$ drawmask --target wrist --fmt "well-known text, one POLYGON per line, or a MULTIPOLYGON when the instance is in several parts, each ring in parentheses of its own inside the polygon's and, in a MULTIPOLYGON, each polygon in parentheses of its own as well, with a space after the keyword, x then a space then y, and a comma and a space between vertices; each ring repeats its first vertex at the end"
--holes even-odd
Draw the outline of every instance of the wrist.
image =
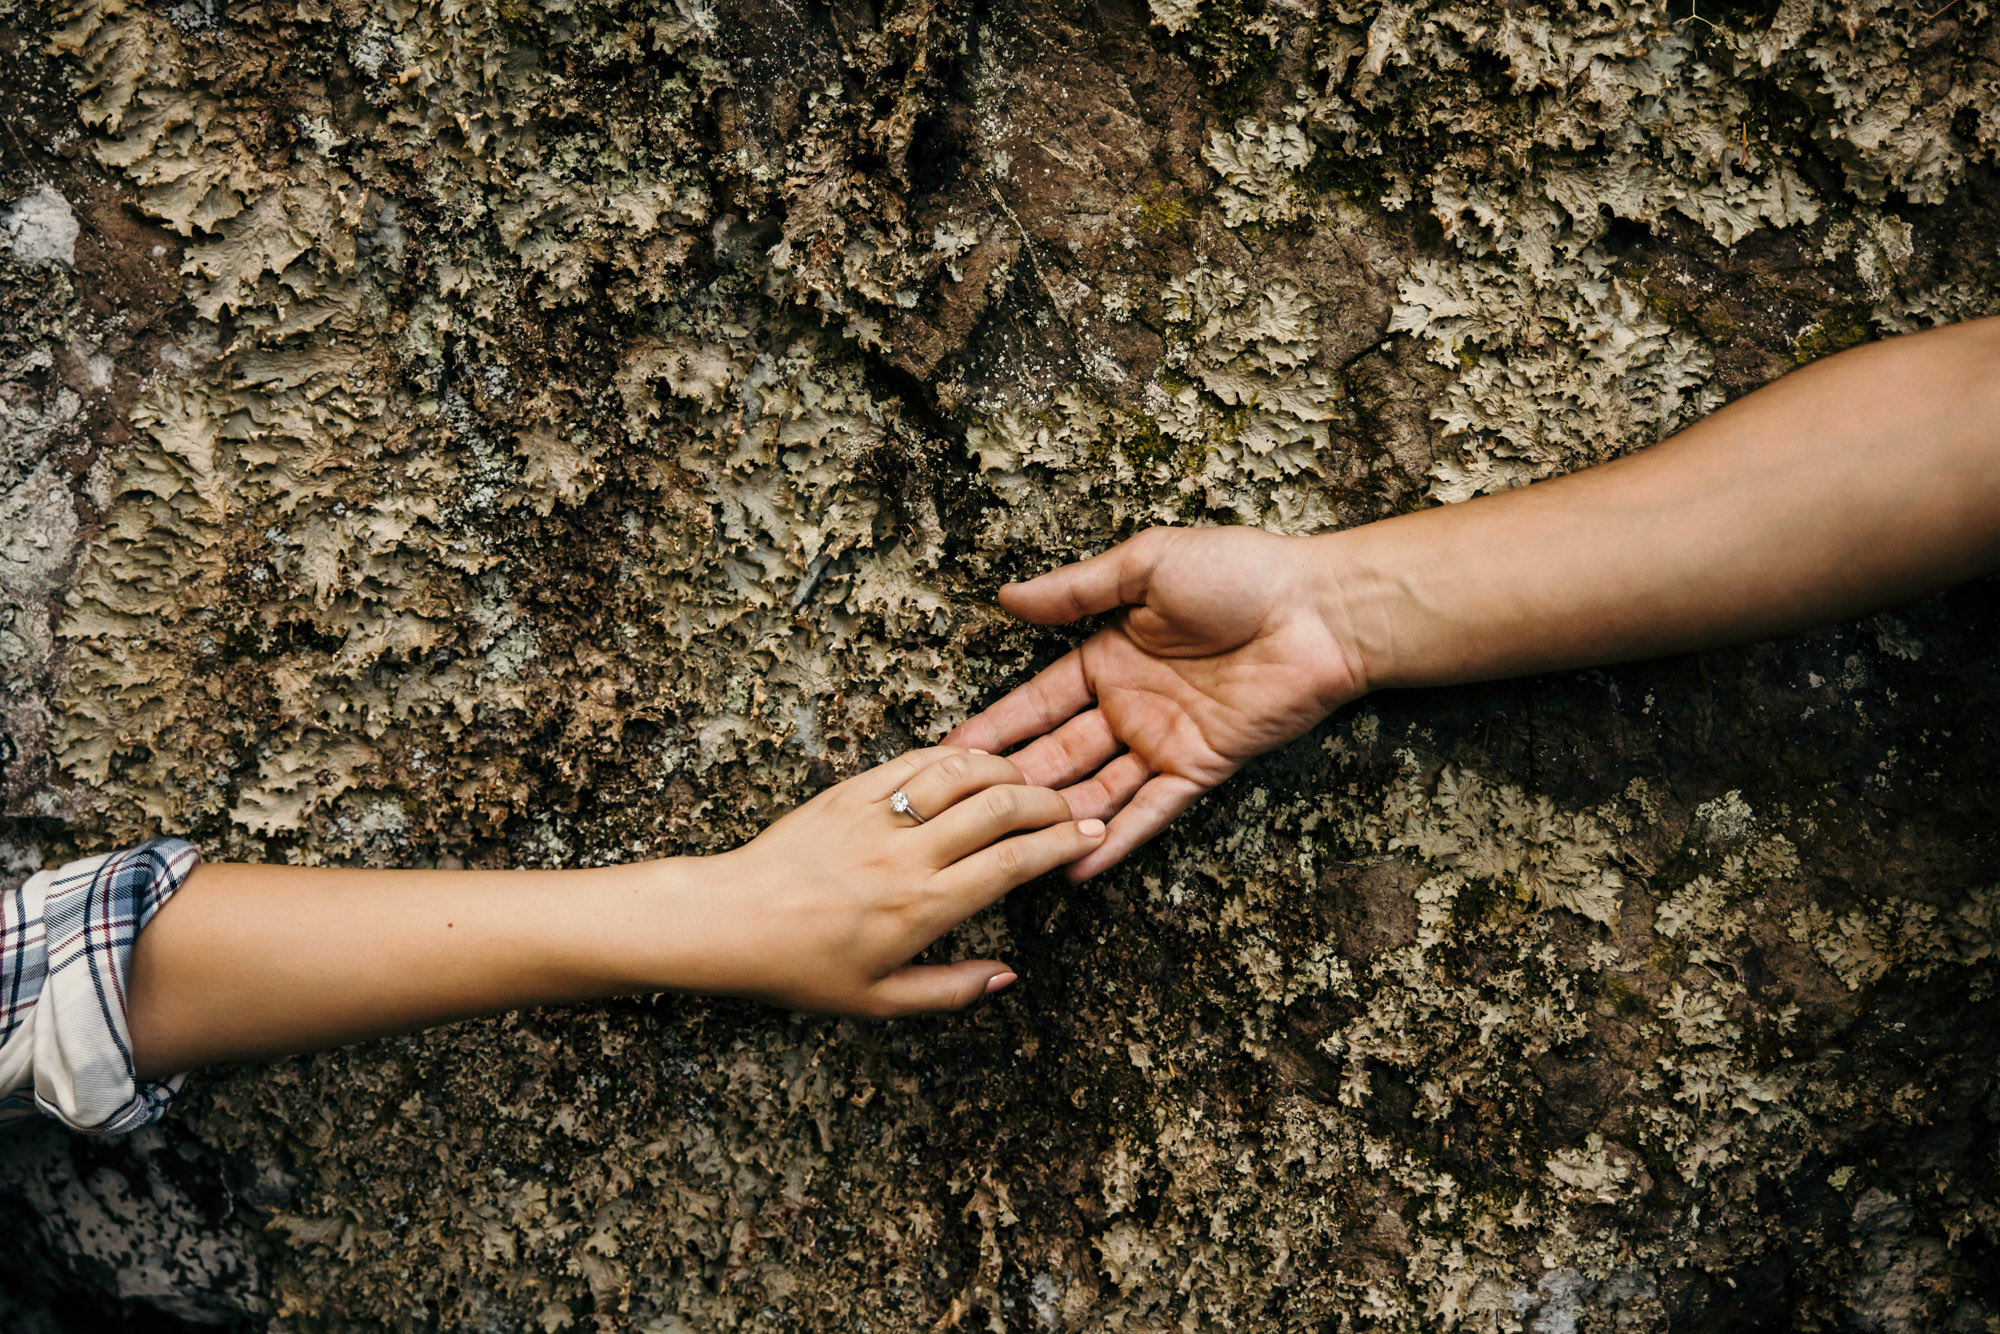
POLYGON ((1331 670, 1351 683, 1345 697, 1357 698, 1373 690, 1398 684, 1395 626, 1397 601, 1406 594, 1406 585, 1393 575, 1373 524, 1358 528, 1300 538, 1309 544, 1307 603, 1322 626, 1338 660, 1331 670))
POLYGON ((727 970, 732 955, 716 937, 717 923, 726 919, 718 891, 721 856, 681 856, 606 869, 619 910, 609 913, 602 958, 610 989, 620 993, 648 994, 664 991, 719 993, 731 991, 727 970))

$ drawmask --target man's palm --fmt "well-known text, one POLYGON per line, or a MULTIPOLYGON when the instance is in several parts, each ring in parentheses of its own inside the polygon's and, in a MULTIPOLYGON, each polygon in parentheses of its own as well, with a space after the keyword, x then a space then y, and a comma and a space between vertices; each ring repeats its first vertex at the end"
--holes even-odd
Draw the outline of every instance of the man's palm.
POLYGON ((1030 782, 1063 788, 1076 818, 1107 818, 1112 828, 1103 846, 1069 870, 1076 880, 1097 873, 1151 837, 1206 789, 1224 780, 1251 757, 1296 737, 1361 689, 1348 658, 1303 585, 1289 541, 1253 528, 1151 530, 1105 554, 1003 591, 1003 605, 1028 620, 1057 624, 1123 606, 1120 620, 955 731, 950 742, 996 750, 1028 742, 1013 758, 1030 782))

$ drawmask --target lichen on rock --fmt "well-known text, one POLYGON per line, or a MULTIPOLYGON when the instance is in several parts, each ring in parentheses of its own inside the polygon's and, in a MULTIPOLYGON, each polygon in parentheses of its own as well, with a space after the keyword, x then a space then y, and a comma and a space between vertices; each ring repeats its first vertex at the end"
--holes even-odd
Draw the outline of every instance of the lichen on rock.
MULTIPOLYGON (((2000 40, 1989 5, 1580 3, 1517 11, 1439 1, 1154 0, 1150 5, 454 3, 0 3, 0 61, 22 108, 0 160, 0 624, 0 876, 167 829, 227 858, 366 865, 571 865, 728 847, 825 783, 945 729, 1064 647, 992 609, 994 587, 1157 522, 1240 522, 1312 532, 1522 484, 1629 452, 1794 367, 1873 337, 2000 311, 2000 40)), ((1004 953, 1022 984, 967 1014, 872 1027, 679 998, 553 1009, 200 1078, 158 1132, 102 1148, 39 1132, 0 1144, 7 1236, 36 1325, 64 1310, 266 1329, 1278 1329, 1987 1328, 2000 1209, 1993 1145, 2000 607, 1989 582, 1850 627, 1694 658, 1367 702, 1249 769, 1127 866, 1086 887, 1031 885, 940 947, 1004 953)))

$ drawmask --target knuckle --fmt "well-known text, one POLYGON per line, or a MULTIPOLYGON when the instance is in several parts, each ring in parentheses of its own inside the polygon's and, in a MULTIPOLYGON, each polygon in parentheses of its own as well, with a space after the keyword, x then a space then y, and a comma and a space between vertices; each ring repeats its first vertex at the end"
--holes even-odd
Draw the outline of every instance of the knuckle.
POLYGON ((1010 820, 1020 811, 1020 788, 1016 785, 998 785, 986 790, 982 797, 985 812, 992 818, 1001 821, 1010 820))
POLYGON ((1017 874, 1023 869, 1026 863, 1025 853, 1019 840, 1009 840, 996 845, 994 851, 995 863, 1002 872, 1010 876, 1017 874))
POLYGON ((1068 800, 1055 790, 1044 788, 1023 789, 1032 794, 1026 808, 1038 825, 1046 826, 1070 819, 1068 800))
POLYGON ((939 766, 940 774, 947 779, 956 782, 968 778, 973 770, 972 757, 962 753, 955 753, 943 760, 939 766))

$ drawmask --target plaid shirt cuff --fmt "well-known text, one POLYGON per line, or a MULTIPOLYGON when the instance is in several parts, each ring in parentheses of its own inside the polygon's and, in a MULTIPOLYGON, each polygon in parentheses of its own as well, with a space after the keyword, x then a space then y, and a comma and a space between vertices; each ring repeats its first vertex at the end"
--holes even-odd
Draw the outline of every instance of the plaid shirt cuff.
POLYGON ((182 840, 161 838, 121 852, 90 858, 37 874, 12 892, 0 892, 0 1122, 41 1112, 85 1133, 110 1135, 134 1130, 163 1114, 182 1078, 143 1082, 135 1077, 126 1017, 127 973, 138 933, 199 863, 198 850, 182 840))

